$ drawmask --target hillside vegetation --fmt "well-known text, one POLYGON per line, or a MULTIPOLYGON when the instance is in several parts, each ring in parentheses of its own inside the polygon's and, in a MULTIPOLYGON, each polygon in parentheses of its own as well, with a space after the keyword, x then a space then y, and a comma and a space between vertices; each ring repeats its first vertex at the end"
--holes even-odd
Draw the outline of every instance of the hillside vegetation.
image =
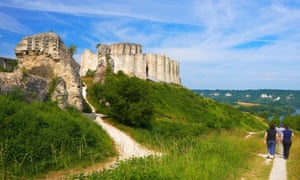
MULTIPOLYGON (((119 72, 117 75, 110 75, 106 77, 105 84, 93 84, 90 78, 83 78, 88 86, 88 98, 97 109, 98 112, 105 113, 111 116, 106 120, 125 131, 141 143, 164 153, 161 158, 151 157, 134 159, 130 161, 120 162, 118 167, 112 170, 106 170, 100 173, 94 173, 88 176, 91 179, 236 179, 240 177, 252 166, 251 159, 256 157, 257 151, 264 151, 264 145, 261 140, 266 127, 265 123, 250 114, 241 112, 230 106, 217 102, 213 100, 204 98, 181 86, 169 84, 141 80, 134 77, 130 78, 119 72), (253 140, 245 141, 246 131, 260 131, 259 135, 253 140), (115 115, 115 106, 119 107, 118 115, 115 115), (118 117, 123 114, 127 116, 126 120, 118 117), (147 120, 143 119, 144 112, 147 120), (141 120, 141 124, 135 122, 141 120)), ((264 170, 263 171, 265 179, 267 176, 264 170)))
MULTIPOLYGON (((146 114, 149 123, 151 120, 150 127, 146 128, 152 131, 156 129, 156 125, 166 126, 167 129, 169 123, 176 124, 180 127, 185 125, 196 126, 201 129, 232 129, 236 128, 247 131, 260 130, 265 128, 265 125, 255 117, 249 114, 237 110, 231 106, 208 99, 204 98, 181 86, 169 84, 146 81, 133 77, 130 78, 121 73, 107 77, 105 84, 91 84, 91 82, 87 82, 90 86, 88 90, 89 99, 97 107, 97 111, 107 113, 118 119, 121 113, 127 116, 134 114, 138 111, 144 112, 140 118, 139 116, 136 120, 142 121, 146 114), (133 109, 133 104, 137 104, 133 109), (145 108, 148 110, 144 113, 145 108)), ((120 123, 124 122, 121 118, 120 123)), ((126 123, 122 123, 128 125, 133 125, 126 123)), ((163 130, 165 133, 166 129, 163 130)))
POLYGON ((21 99, 25 99, 20 92, 16 91, 6 96, 0 94, 0 179, 14 179, 34 177, 52 170, 67 169, 76 166, 87 166, 99 161, 103 161, 108 157, 115 155, 113 143, 104 131, 97 125, 85 116, 73 109, 62 110, 54 103, 48 102, 44 103, 40 102, 35 102, 31 104, 26 103, 21 99))

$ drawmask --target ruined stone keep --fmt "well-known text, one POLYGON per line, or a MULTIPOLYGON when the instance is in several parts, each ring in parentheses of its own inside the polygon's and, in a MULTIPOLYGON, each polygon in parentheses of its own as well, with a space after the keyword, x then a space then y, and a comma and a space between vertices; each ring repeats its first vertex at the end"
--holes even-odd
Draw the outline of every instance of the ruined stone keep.
POLYGON ((81 64, 80 75, 85 76, 88 70, 96 71, 98 67, 102 65, 106 65, 106 56, 109 55, 112 61, 111 62, 114 74, 121 71, 130 76, 135 76, 142 79, 149 79, 155 81, 170 83, 181 84, 180 75, 180 64, 176 61, 175 61, 164 55, 150 54, 142 54, 142 47, 140 44, 126 43, 118 43, 116 44, 106 45, 102 44, 98 46, 98 50, 97 54, 90 51, 91 50, 86 49, 81 56, 81 64))
POLYGON ((51 98, 57 101, 60 106, 64 106, 69 105, 73 106, 80 110, 82 109, 82 105, 81 82, 79 74, 79 69, 80 67, 73 58, 68 48, 64 44, 60 38, 56 33, 52 32, 44 33, 37 34, 30 36, 24 37, 15 48, 15 52, 18 62, 18 70, 22 72, 39 76, 47 80, 48 84, 56 79, 55 89, 53 93, 56 96, 51 98))

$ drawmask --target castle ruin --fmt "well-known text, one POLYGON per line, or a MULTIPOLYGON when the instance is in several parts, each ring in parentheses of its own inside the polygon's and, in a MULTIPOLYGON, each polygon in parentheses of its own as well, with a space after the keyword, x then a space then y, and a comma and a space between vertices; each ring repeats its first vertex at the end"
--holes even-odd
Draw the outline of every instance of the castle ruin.
POLYGON ((18 70, 22 72, 34 75, 39 76, 45 79, 49 84, 55 80, 57 82, 54 84, 55 88, 53 93, 56 97, 50 97, 54 100, 62 107, 69 105, 73 106, 78 109, 82 111, 82 105, 81 82, 79 74, 79 69, 80 67, 73 58, 69 50, 57 34, 53 32, 46 33, 37 34, 30 36, 24 37, 15 48, 15 52, 18 62, 18 70))
POLYGON ((85 76, 88 70, 96 71, 98 67, 102 66, 106 66, 107 55, 109 55, 111 59, 111 65, 114 73, 121 71, 130 76, 135 76, 142 79, 148 79, 153 81, 164 82, 168 83, 181 84, 180 77, 180 64, 176 61, 175 61, 164 55, 150 54, 142 54, 142 47, 140 44, 126 43, 117 43, 115 44, 107 45, 101 44, 98 46, 98 50, 97 54, 94 53, 87 49, 83 53, 81 56, 81 63, 80 76, 85 76))

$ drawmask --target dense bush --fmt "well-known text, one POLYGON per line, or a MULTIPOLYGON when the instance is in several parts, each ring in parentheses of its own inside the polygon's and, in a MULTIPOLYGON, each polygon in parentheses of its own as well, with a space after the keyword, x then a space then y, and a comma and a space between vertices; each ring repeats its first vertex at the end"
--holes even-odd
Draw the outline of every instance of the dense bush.
POLYGON ((135 77, 130 78, 126 76, 121 72, 116 75, 111 75, 106 77, 105 84, 101 84, 97 83, 92 86, 89 94, 98 100, 96 101, 101 103, 102 107, 108 109, 107 113, 116 120, 121 123, 131 126, 137 127, 141 127, 145 128, 149 126, 153 116, 153 107, 150 100, 150 91, 148 83, 135 77))
POLYGON ((289 126, 290 128, 295 129, 299 131, 300 131, 300 116, 299 114, 297 115, 289 115, 283 118, 285 119, 282 120, 282 124, 283 123, 289 126))
POLYGON ((37 102, 28 104, 20 100, 18 93, 7 96, 0 95, 0 176, 5 179, 18 178, 22 176, 30 177, 52 170, 70 167, 76 165, 86 165, 91 164, 96 161, 102 160, 114 154, 112 142, 102 129, 97 126, 93 121, 83 116, 74 109, 68 109, 64 111, 58 108, 56 104, 48 102, 47 103, 37 102))

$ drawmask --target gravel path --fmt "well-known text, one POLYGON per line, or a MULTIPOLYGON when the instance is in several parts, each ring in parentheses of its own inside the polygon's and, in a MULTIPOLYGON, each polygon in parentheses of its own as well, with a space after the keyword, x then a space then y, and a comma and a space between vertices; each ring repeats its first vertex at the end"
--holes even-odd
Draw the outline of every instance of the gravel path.
POLYGON ((96 118, 96 122, 105 130, 114 141, 117 148, 119 152, 119 155, 118 159, 121 160, 129 159, 133 157, 143 157, 151 155, 161 155, 160 153, 147 149, 142 146, 135 141, 129 136, 123 132, 109 124, 103 121, 99 115, 96 118))
POLYGON ((285 180, 287 179, 286 166, 286 160, 283 159, 283 158, 276 155, 276 156, 273 163, 273 167, 269 176, 269 180, 285 180))
POLYGON ((109 124, 102 120, 101 116, 103 115, 99 114, 95 114, 95 108, 87 101, 86 96, 86 86, 84 86, 82 90, 82 94, 84 98, 89 105, 92 109, 93 114, 97 115, 95 120, 108 134, 113 140, 114 141, 116 146, 119 153, 118 161, 119 160, 123 160, 128 159, 134 157, 142 157, 152 155, 160 155, 162 154, 145 148, 141 145, 139 144, 129 136, 123 132, 109 124))

